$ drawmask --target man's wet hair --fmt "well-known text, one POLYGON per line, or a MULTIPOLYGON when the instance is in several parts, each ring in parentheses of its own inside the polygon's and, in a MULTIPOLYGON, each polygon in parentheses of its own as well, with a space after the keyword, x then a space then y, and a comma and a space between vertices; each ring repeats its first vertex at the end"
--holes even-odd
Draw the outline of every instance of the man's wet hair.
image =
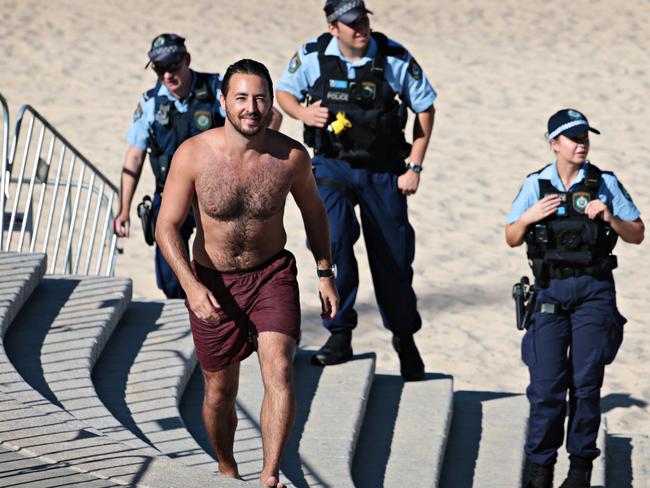
POLYGON ((266 80, 271 100, 272 101, 274 97, 273 92, 273 83, 267 67, 260 62, 250 59, 241 59, 228 67, 223 78, 221 90, 225 98, 226 97, 229 89, 229 83, 232 76, 237 73, 242 74, 250 74, 259 76, 266 80))

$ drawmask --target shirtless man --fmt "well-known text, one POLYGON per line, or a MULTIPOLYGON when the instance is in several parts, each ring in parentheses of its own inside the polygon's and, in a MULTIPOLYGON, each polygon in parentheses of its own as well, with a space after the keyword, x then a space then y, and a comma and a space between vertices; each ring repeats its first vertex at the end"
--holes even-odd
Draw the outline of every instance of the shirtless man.
POLYGON ((279 463, 295 417, 295 403, 292 359, 300 334, 300 312, 295 261, 291 253, 285 250, 286 233, 282 223, 286 196, 291 193, 302 214, 307 237, 317 264, 323 318, 336 315, 338 299, 333 277, 327 216, 312 175, 310 158, 304 147, 294 140, 265 126, 273 101, 272 81, 266 68, 258 62, 246 59, 229 66, 223 80, 221 102, 227 115, 224 127, 209 130, 186 141, 175 153, 165 188, 156 230, 156 240, 185 290, 194 340, 205 383, 202 417, 217 457, 220 473, 230 477, 239 477, 233 446, 237 420, 235 405, 239 379, 239 363, 257 349, 265 390, 261 411, 261 426, 264 457, 260 480, 262 486, 283 487, 279 480, 279 463), (197 220, 197 233, 193 247, 193 263, 189 262, 179 231, 192 204, 197 220))

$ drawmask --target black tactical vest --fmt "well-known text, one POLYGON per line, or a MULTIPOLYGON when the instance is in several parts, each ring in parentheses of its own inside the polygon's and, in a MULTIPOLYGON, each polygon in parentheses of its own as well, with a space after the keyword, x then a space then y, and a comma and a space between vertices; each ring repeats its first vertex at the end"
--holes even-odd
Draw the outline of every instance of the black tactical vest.
POLYGON ((377 53, 371 62, 355 69, 355 79, 348 79, 346 63, 337 56, 325 55, 325 51, 332 38, 331 34, 325 33, 315 41, 304 46, 307 53, 317 51, 320 68, 320 76, 308 92, 307 100, 309 104, 322 99, 322 106, 329 108, 330 116, 327 125, 336 119, 337 113, 344 111, 352 126, 335 136, 331 130, 304 126, 304 142, 314 149, 316 154, 360 164, 368 164, 378 161, 403 161, 410 152, 410 145, 405 141, 404 132, 407 116, 406 105, 397 99, 396 94, 384 77, 387 56, 403 58, 407 56, 407 51, 403 47, 389 45, 387 36, 379 33, 371 33, 377 45, 377 53))
POLYGON ((527 254, 536 279, 545 281, 549 278, 558 277, 577 276, 583 274, 597 275, 607 272, 616 267, 615 256, 611 255, 618 236, 601 218, 590 220, 585 213, 585 208, 590 201, 597 199, 603 171, 589 163, 584 180, 567 192, 558 191, 549 180, 539 179, 540 199, 549 194, 559 194, 562 203, 554 214, 528 228, 525 238, 527 245, 527 254))
POLYGON ((145 97, 155 97, 155 119, 150 129, 149 136, 150 161, 156 180, 156 191, 161 192, 166 179, 173 154, 180 145, 188 138, 208 129, 224 125, 224 120, 219 111, 219 101, 216 95, 216 90, 221 87, 220 75, 194 72, 195 78, 194 88, 188 96, 188 110, 182 113, 177 110, 174 103, 168 97, 157 95, 162 82, 158 81, 155 87, 147 92, 145 97))

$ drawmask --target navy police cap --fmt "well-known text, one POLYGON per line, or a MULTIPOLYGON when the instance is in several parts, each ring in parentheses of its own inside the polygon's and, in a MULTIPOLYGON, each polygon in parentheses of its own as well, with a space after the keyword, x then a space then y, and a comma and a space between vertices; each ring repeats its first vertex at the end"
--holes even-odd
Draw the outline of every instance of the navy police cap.
POLYGON ((185 45, 185 39, 182 37, 172 33, 165 33, 155 37, 152 42, 151 48, 148 53, 149 61, 144 68, 147 68, 151 62, 152 63, 166 64, 175 62, 179 60, 179 58, 187 52, 185 45))
POLYGON ((601 132, 590 126, 586 117, 579 111, 572 109, 562 109, 551 116, 548 121, 547 128, 549 141, 561 135, 569 137, 576 137, 581 135, 588 131, 598 134, 601 132))
POLYGON ((372 12, 366 8, 363 0, 327 0, 324 9, 326 16, 327 23, 332 23, 338 21, 347 24, 353 23, 361 14, 368 13, 372 14, 372 12))

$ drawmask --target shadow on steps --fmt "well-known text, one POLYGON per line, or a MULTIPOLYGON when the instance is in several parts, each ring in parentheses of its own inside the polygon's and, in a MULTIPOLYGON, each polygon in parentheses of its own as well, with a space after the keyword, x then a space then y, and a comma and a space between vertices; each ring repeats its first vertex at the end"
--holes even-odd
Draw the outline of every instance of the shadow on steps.
MULTIPOLYGON (((440 488, 471 488, 475 486, 480 486, 480 480, 475 480, 475 474, 483 430, 483 403, 488 401, 519 396, 519 394, 498 392, 466 391, 459 391, 454 393, 454 411, 443 466, 440 482, 440 488)), ((513 470, 521 470, 521 466, 512 466, 513 470)), ((523 451, 523 444, 519 447, 523 451)))

